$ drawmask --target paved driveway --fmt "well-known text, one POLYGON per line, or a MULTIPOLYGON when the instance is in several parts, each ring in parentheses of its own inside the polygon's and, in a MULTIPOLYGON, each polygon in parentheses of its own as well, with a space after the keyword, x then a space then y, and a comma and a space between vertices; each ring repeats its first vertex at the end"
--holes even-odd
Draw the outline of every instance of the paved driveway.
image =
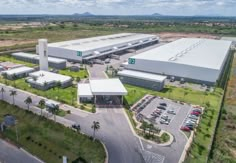
MULTIPOLYGON (((175 140, 173 144, 167 147, 164 147, 157 145, 150 144, 145 141, 141 140, 134 135, 131 129, 126 116, 123 109, 117 108, 107 109, 99 108, 97 113, 95 114, 86 113, 75 108, 71 107, 66 107, 73 110, 71 113, 64 118, 60 118, 61 123, 74 122, 78 122, 81 126, 81 130, 86 134, 92 136, 92 131, 91 126, 93 121, 100 121, 101 129, 97 133, 97 138, 103 142, 106 146, 108 150, 109 156, 109 162, 112 163, 162 163, 162 162, 169 163, 175 163, 179 160, 182 153, 183 148, 182 139, 178 138, 183 136, 179 135, 175 135, 175 140)), ((26 104, 24 103, 24 99, 29 95, 32 97, 34 105, 37 105, 38 101, 43 97, 36 96, 29 93, 18 90, 15 99, 17 105, 23 108, 27 108, 26 104)), ((9 91, 13 88, 5 87, 6 91, 4 95, 5 100, 11 103, 13 97, 9 96, 9 91)), ((30 109, 34 111, 33 108, 30 109)))
POLYGON ((9 144, 6 142, 0 139, 0 162, 3 163, 40 163, 42 162, 31 155, 27 153, 26 153, 18 148, 14 146, 9 144))

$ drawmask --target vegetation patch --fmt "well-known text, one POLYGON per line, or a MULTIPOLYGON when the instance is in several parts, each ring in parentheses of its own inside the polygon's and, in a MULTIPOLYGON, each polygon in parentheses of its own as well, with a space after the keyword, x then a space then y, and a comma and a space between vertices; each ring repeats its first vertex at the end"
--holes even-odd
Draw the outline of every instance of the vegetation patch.
POLYGON ((10 114, 17 118, 17 127, 19 135, 19 141, 17 142, 16 138, 15 127, 10 127, 6 129, 3 133, 0 133, 1 137, 8 139, 22 147, 31 153, 35 155, 44 161, 52 163, 62 162, 62 156, 68 156, 68 162, 72 162, 78 159, 85 162, 104 163, 106 155, 102 144, 98 141, 93 141, 87 136, 74 131, 61 125, 42 117, 35 115, 31 112, 25 111, 15 106, 10 105, 5 102, 0 101, 0 107, 1 105, 0 114, 0 122, 3 118, 3 115, 10 114))

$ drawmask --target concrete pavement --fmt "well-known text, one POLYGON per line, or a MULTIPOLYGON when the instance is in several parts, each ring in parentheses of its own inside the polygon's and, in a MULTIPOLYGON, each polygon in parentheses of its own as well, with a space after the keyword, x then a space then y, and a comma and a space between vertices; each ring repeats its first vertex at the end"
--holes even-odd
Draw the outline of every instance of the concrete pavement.
MULTIPOLYGON (((93 121, 99 121, 100 123, 101 129, 96 133, 96 137, 104 143, 107 148, 109 156, 109 162, 114 163, 163 163, 161 162, 169 163, 173 163, 178 162, 181 155, 182 151, 177 151, 177 146, 181 144, 176 140, 170 146, 164 147, 154 144, 150 144, 145 141, 140 139, 134 135, 132 131, 125 115, 123 109, 117 108, 108 109, 99 108, 98 113, 94 114, 84 112, 77 109, 71 106, 63 105, 62 106, 74 111, 64 117, 58 117, 57 115, 56 121, 66 126, 70 126, 74 123, 79 123, 81 126, 81 131, 86 134, 92 136, 93 132, 91 126, 93 121)), ((32 97, 33 103, 32 105, 37 105, 39 101, 42 97, 23 91, 17 89, 17 96, 15 96, 15 104, 22 108, 26 109, 27 105, 23 101, 30 95, 32 97)), ((12 103, 12 98, 9 94, 9 90, 13 89, 12 87, 4 86, 5 90, 4 97, 7 102, 12 103)), ((40 114, 41 110, 35 106, 31 106, 31 111, 35 112, 36 114, 40 114)), ((43 109, 43 114, 47 116, 47 112, 43 109)), ((49 119, 53 119, 52 115, 49 119)), ((0 88, 2 85, 0 83, 0 88)))
POLYGON ((42 163, 42 161, 33 156, 22 150, 4 141, 0 139, 0 162, 3 163, 42 163))

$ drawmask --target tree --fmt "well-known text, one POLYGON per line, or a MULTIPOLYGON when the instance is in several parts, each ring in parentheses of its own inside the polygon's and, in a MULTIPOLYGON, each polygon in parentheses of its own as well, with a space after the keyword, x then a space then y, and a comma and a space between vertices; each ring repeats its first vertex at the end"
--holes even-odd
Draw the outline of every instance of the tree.
POLYGON ((97 121, 93 121, 93 123, 91 127, 93 130, 93 141, 95 141, 95 132, 99 130, 100 128, 100 123, 97 121))
POLYGON ((143 120, 141 128, 143 129, 143 136, 146 132, 146 130, 148 126, 148 124, 145 120, 144 122, 143 120))
POLYGON ((151 122, 151 124, 149 124, 149 137, 151 134, 152 131, 154 133, 153 129, 154 131, 154 126, 151 122))
POLYGON ((41 99, 38 104, 40 106, 41 112, 41 117, 42 115, 42 111, 45 106, 45 102, 46 103, 44 99, 41 99))
POLYGON ((14 99, 17 94, 17 91, 15 90, 10 90, 10 96, 12 96, 13 101, 13 105, 15 105, 15 99, 14 99))
POLYGON ((73 105, 74 101, 75 93, 76 92, 72 90, 71 93, 71 105, 73 105))
POLYGON ((1 88, 2 100, 4 100, 4 95, 5 89, 3 87, 1 88))
POLYGON ((54 121, 56 121, 56 114, 59 110, 59 105, 55 105, 52 107, 50 107, 48 111, 54 115, 54 121))
POLYGON ((28 111, 30 108, 30 104, 32 104, 32 99, 29 95, 25 100, 25 102, 24 100, 25 104, 27 104, 28 111))

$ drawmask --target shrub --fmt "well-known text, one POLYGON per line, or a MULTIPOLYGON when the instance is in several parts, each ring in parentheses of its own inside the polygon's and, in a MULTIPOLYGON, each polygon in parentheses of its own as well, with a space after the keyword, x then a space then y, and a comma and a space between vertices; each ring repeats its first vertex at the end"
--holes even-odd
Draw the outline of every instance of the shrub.
POLYGON ((71 114, 71 110, 67 110, 66 112, 67 114, 71 114))
POLYGON ((26 139, 28 142, 31 138, 31 136, 27 136, 26 139))

